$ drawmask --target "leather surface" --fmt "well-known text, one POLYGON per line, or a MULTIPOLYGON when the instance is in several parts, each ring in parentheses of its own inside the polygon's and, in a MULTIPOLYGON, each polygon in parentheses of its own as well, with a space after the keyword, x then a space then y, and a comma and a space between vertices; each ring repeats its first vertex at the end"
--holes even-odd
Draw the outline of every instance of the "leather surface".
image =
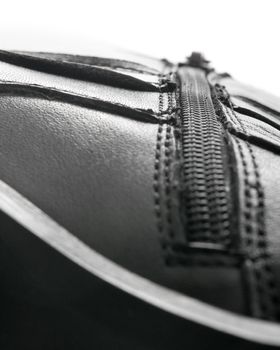
POLYGON ((210 81, 221 84, 226 86, 227 89, 231 96, 242 99, 242 100, 250 102, 251 104, 266 108, 272 112, 279 114, 280 109, 280 105, 279 98, 260 89, 247 85, 232 78, 231 77, 222 75, 218 76, 214 74, 212 76, 210 73, 209 79, 210 81))
MULTIPOLYGON (((274 282, 276 285, 278 292, 280 287, 280 242, 279 219, 280 208, 279 191, 279 187, 280 175, 279 171, 280 161, 279 155, 259 147, 255 147, 255 153, 260 165, 260 174, 265 192, 266 214, 266 224, 269 250, 271 255, 271 263, 274 274, 274 282)), ((275 308, 279 308, 278 301, 275 300, 275 308)))
MULTIPOLYGON (((31 85, 42 86, 46 88, 69 92, 73 94, 81 95, 90 98, 95 97, 112 103, 125 105, 132 108, 136 108, 150 110, 158 114, 158 103, 159 93, 155 92, 129 91, 115 87, 105 86, 101 84, 93 84, 75 79, 67 78, 47 73, 34 71, 30 69, 16 66, 6 63, 0 62, 0 68, 1 72, 0 79, 3 84, 3 82, 18 83, 24 85, 31 85)), ((165 105, 167 104, 166 99, 164 101, 165 105)))
POLYGON ((223 266, 213 270, 210 262, 209 267, 192 266, 201 263, 191 263, 190 267, 182 266, 169 268, 165 264, 156 222, 153 187, 155 153, 158 125, 146 124, 116 116, 54 102, 51 111, 48 102, 40 99, 28 99, 17 97, 1 97, 1 126, 5 131, 1 140, 0 162, 7 165, 0 170, 1 178, 29 199, 53 218, 95 249, 118 263, 146 277, 176 289, 199 297, 210 302, 238 311, 243 309, 240 287, 240 273, 233 267, 224 271, 223 266), (232 302, 233 290, 236 296, 232 302), (202 277, 197 279, 198 274, 202 277))
MULTIPOLYGON (((114 261, 144 276, 162 284, 209 302, 239 312, 246 312, 243 302, 240 271, 234 266, 212 266, 211 260, 202 253, 189 258, 189 266, 185 264, 172 267, 166 265, 156 214, 154 181, 157 145, 158 145, 158 124, 133 120, 120 115, 111 114, 70 104, 35 96, 11 96, 8 89, 0 97, 1 126, 3 133, 0 143, 0 164, 6 164, 0 168, 1 179, 25 196, 54 219, 92 247, 114 261)), ((1 77, 2 82, 11 81, 27 86, 38 85, 59 90, 68 90, 74 93, 106 99, 113 105, 118 102, 134 108, 151 109, 164 116, 171 98, 167 93, 160 93, 125 90, 93 83, 83 82, 45 73, 39 72, 2 62, 1 77)), ((176 148, 174 127, 162 125, 164 129, 161 140, 162 164, 168 160, 163 160, 169 150, 169 160, 175 157, 176 148), (166 147, 168 140, 174 144, 166 147)), ((175 164, 161 168, 163 182, 168 169, 170 178, 174 178, 175 164)), ((176 206, 174 217, 179 216, 176 206)), ((163 188, 166 184, 158 185, 163 188)))
POLYGON ((231 139, 233 143, 237 162, 238 175, 240 217, 241 221, 240 231, 243 242, 243 248, 252 259, 247 268, 249 275, 248 282, 251 305, 251 313, 257 317, 268 317, 279 320, 279 292, 280 284, 279 279, 280 273, 279 266, 280 262, 279 249, 279 197, 278 193, 279 187, 279 128, 280 124, 279 115, 279 100, 275 97, 234 81, 230 78, 225 78, 211 74, 210 79, 212 84, 224 85, 223 89, 230 95, 231 101, 224 101, 222 108, 225 112, 227 128, 231 134, 231 139))
MULTIPOLYGON (((177 91, 160 89, 162 76, 167 77, 174 84, 175 79, 172 71, 179 68, 165 62, 136 56, 132 61, 150 66, 148 70, 159 70, 151 75, 159 81, 157 91, 148 91, 77 79, 50 72, 35 70, 7 62, 0 62, 0 178, 92 248, 118 264, 150 280, 224 309, 258 318, 278 320, 278 297, 280 285, 280 255, 278 185, 280 139, 278 119, 280 104, 277 99, 240 85, 231 79, 216 75, 209 80, 212 88, 217 84, 225 84, 234 104, 230 106, 221 99, 218 103, 226 118, 221 122, 228 143, 223 150, 226 155, 230 147, 234 161, 230 166, 235 176, 234 183, 236 213, 239 228, 233 234, 234 247, 246 262, 241 266, 236 261, 234 254, 227 256, 223 252, 204 249, 191 249, 184 253, 184 258, 173 264, 168 260, 169 252, 166 243, 171 237, 180 243, 185 240, 184 223, 181 207, 181 158, 180 119, 177 112, 181 107, 177 91), (100 100, 106 101, 106 108, 95 108, 100 100), (84 104, 84 96, 87 100, 96 99, 96 105, 84 104), (60 93, 69 93, 67 101, 56 96, 60 93), (251 226, 248 230, 248 206, 251 226), (263 219, 266 230, 260 230, 263 219)), ((70 329, 75 328, 74 313, 89 329, 94 324, 93 315, 96 308, 102 323, 109 324, 96 304, 103 299, 104 285, 89 278, 68 265, 58 255, 29 237, 27 232, 3 217, 3 229, 0 237, 4 247, 14 252, 11 267, 7 262, 8 256, 3 253, 2 271, 10 271, 5 275, 6 286, 2 291, 4 296, 21 305, 35 303, 34 314, 46 309, 47 298, 56 312, 64 295, 65 310, 73 303, 70 329), (20 234, 9 235, 9 230, 20 234), (85 305, 91 305, 87 314, 85 305), (9 274, 19 278, 9 279, 9 274), (24 293, 16 292, 23 287, 24 293)), ((124 66, 120 68, 126 74, 149 81, 146 72, 134 72, 124 66)), ((53 60, 77 61, 81 58, 64 57, 47 54, 53 60)), ((149 348, 162 348, 162 343, 153 344, 149 348)), ((181 339, 178 344, 192 344, 181 339)), ((50 322, 47 314, 42 322, 50 322)), ((109 291, 105 301, 112 297, 109 291)), ((121 70, 111 66, 110 70, 121 70)), ((172 343, 168 335, 166 342, 172 343)), ((108 60, 101 64, 111 64, 108 60)), ((119 310, 113 305, 115 313, 119 310)))

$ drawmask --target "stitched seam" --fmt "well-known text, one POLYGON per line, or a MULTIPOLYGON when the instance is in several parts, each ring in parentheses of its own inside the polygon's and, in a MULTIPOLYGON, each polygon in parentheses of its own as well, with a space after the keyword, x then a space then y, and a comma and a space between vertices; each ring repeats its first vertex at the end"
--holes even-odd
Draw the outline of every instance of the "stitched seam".
MULTIPOLYGON (((167 123, 165 118, 166 114, 166 111, 163 111, 164 101, 163 91, 161 91, 159 95, 159 125, 157 134, 155 167, 154 178, 155 204, 156 208, 157 224, 160 235, 160 240, 164 255, 164 260, 167 265, 169 265, 169 255, 173 255, 173 243, 175 235, 173 213, 173 203, 172 197, 173 191, 172 170, 173 170, 174 154, 175 151, 173 143, 173 126, 176 122, 171 124, 167 123)), ((170 92, 167 95, 167 110, 168 114, 172 115, 175 122, 176 120, 176 114, 179 110, 175 104, 175 97, 174 93, 170 92)))
POLYGON ((248 135, 242 122, 235 112, 232 104, 230 100, 230 96, 226 90, 225 90, 228 95, 228 100, 232 116, 228 115, 233 122, 233 116, 239 124, 246 137, 245 144, 250 155, 251 162, 252 162, 255 181, 255 185, 250 183, 248 166, 240 140, 234 135, 235 140, 238 148, 242 164, 244 177, 244 194, 246 211, 243 216, 246 223, 245 226, 245 230, 246 236, 245 243, 250 250, 254 248, 254 241, 252 225, 253 219, 253 210, 254 206, 252 200, 253 191, 256 191, 257 195, 257 207, 256 216, 258 225, 257 226, 257 247, 261 252, 257 261, 261 261, 265 272, 261 268, 257 270, 256 259, 249 259, 253 264, 253 272, 256 282, 256 291, 259 298, 260 307, 262 314, 261 316, 272 320, 277 318, 276 314, 278 307, 278 300, 276 292, 276 286, 271 268, 269 262, 268 248, 264 224, 264 212, 265 208, 264 197, 264 192, 261 183, 259 170, 255 155, 252 147, 248 141, 248 135), (271 308, 271 313, 267 308, 267 299, 270 300, 271 305, 276 306, 271 308))
MULTIPOLYGON (((245 231, 246 235, 245 240, 245 244, 249 250, 254 249, 254 231, 252 225, 253 220, 254 216, 252 212, 253 205, 252 200, 253 191, 256 190, 252 186, 249 181, 249 175, 248 166, 243 150, 242 146, 239 139, 236 136, 235 138, 242 161, 244 177, 245 177, 244 185, 245 205, 246 209, 243 215, 245 222, 245 231)), ((267 292, 262 287, 266 282, 262 272, 258 270, 256 264, 256 260, 249 259, 252 263, 253 274, 256 282, 256 290, 259 300, 260 307, 262 314, 261 316, 264 317, 267 313, 267 308, 265 300, 267 296, 267 292)), ((259 215, 257 212, 258 225, 259 227, 257 231, 257 240, 258 249, 260 244, 266 245, 263 239, 263 230, 260 238, 260 220, 259 215)), ((259 255, 258 260, 264 263, 266 269, 267 263, 266 256, 259 255)), ((258 201, 258 208, 262 207, 262 204, 260 202, 259 192, 257 189, 258 201)), ((267 288, 271 287, 269 283, 266 287, 267 288)), ((247 149, 248 147, 247 143, 246 141, 247 149)))
POLYGON ((171 199, 171 176, 170 176, 172 161, 172 155, 171 142, 172 144, 171 138, 171 134, 172 130, 170 125, 168 125, 166 129, 164 144, 164 151, 165 155, 164 164, 165 191, 166 201, 165 206, 166 204, 166 214, 167 232, 170 240, 174 237, 174 233, 172 225, 172 217, 171 208, 172 204, 171 199))
MULTIPOLYGON (((165 263, 169 266, 181 265, 186 266, 187 264, 199 266, 236 266, 240 263, 233 263, 233 264, 221 261, 217 258, 212 259, 208 262, 198 259, 194 259, 185 252, 187 251, 182 252, 176 248, 174 225, 172 211, 173 204, 172 203, 172 167, 174 159, 173 154, 174 150, 172 140, 172 134, 173 128, 162 119, 166 113, 163 109, 163 99, 164 97, 161 90, 159 97, 159 125, 157 136, 154 180, 155 200, 157 224, 160 235, 160 240, 163 251, 165 263)), ((170 93, 167 95, 168 99, 168 106, 167 111, 171 114, 176 110, 176 114, 174 117, 175 122, 173 126, 177 127, 176 120, 176 115, 180 115, 180 105, 177 104, 175 94, 170 93)), ((181 130, 177 130, 175 137, 181 138, 181 130)), ((183 246, 188 247, 187 243, 180 242, 183 246)), ((212 249, 210 249, 209 254, 205 253, 207 257, 212 253, 212 249)), ((230 256, 234 256, 234 252, 229 252, 230 256)), ((196 251, 195 247, 192 251, 196 251)))
MULTIPOLYGON (((270 300, 271 304, 276 306, 277 303, 275 283, 274 278, 269 261, 270 256, 268 254, 268 246, 264 222, 264 213, 265 207, 264 196, 264 192, 263 188, 261 184, 259 168, 256 159, 256 157, 250 144, 248 143, 249 152, 250 152, 253 164, 255 175, 256 180, 258 197, 259 205, 259 209, 257 213, 258 225, 258 247, 262 253, 263 257, 264 269, 266 271, 260 270, 255 270, 255 275, 257 279, 258 283, 257 289, 259 294, 262 298, 266 298, 266 293, 263 289, 261 285, 262 283, 265 284, 268 291, 268 296, 267 296, 270 300)), ((266 301, 261 301, 261 307, 265 315, 267 313, 266 308, 266 301)), ((276 315, 269 315, 270 318, 275 319, 276 315)), ((274 310, 274 314, 276 314, 276 310, 274 310)))
MULTIPOLYGON (((166 215, 167 231, 168 239, 172 241, 174 238, 174 233, 172 215, 172 204, 171 193, 172 189, 171 174, 173 158, 172 135, 172 128, 169 124, 166 128, 165 138, 164 143, 165 147, 164 154, 165 152, 164 169, 165 185, 166 207, 166 215)), ((168 106, 167 110, 172 113, 174 113, 173 96, 172 92, 167 94, 168 102, 168 106)))
POLYGON ((228 195, 231 200, 231 206, 229 220, 229 229, 230 241, 227 248, 227 252, 231 254, 231 249, 235 249, 236 245, 237 245, 239 240, 236 234, 239 230, 239 223, 235 218, 235 214, 237 217, 238 208, 237 206, 238 198, 236 194, 237 193, 236 189, 237 185, 236 177, 234 171, 236 167, 236 158, 234 154, 234 149, 232 143, 232 137, 228 130, 234 126, 236 122, 229 117, 230 121, 226 119, 226 113, 224 113, 222 105, 218 99, 217 92, 210 84, 211 97, 217 120, 219 121, 222 129, 226 150, 228 166, 229 188, 229 193, 228 195))
MULTIPOLYGON (((155 211, 157 222, 157 227, 161 237, 161 245, 163 250, 165 251, 166 247, 162 240, 163 232, 163 217, 161 207, 161 196, 160 189, 161 191, 160 178, 160 172, 161 154, 163 134, 163 128, 161 123, 159 122, 157 134, 156 149, 155 161, 154 170, 154 191, 155 207, 155 211)), ((163 107, 163 95, 162 91, 160 91, 159 96, 159 111, 162 111, 163 107)))
MULTIPOLYGON (((167 217, 167 224, 171 227, 171 231, 169 231, 169 235, 168 239, 164 241, 164 249, 170 248, 172 251, 168 250, 168 255, 166 261, 168 265, 186 265, 182 258, 182 254, 185 255, 185 260, 189 259, 187 251, 182 252, 177 249, 176 240, 174 240, 175 233, 172 230, 172 225, 174 224, 172 221, 172 216, 167 217)), ((173 94, 168 94, 169 100, 168 106, 172 110, 176 110, 176 116, 180 117, 181 108, 178 91, 176 89, 177 95, 173 94)), ((181 126, 179 121, 174 117, 175 122, 174 125, 174 130, 175 138, 181 140, 182 136, 181 126)), ((168 182, 166 189, 166 194, 170 197, 169 188, 171 184, 168 182)), ((185 240, 184 244, 183 242, 178 243, 186 248, 190 248, 185 240)), ((221 265, 215 258, 214 263, 210 262, 211 266, 215 266, 216 264, 221 265)), ((171 164, 169 164, 168 172, 169 174, 165 173, 166 177, 170 177, 170 173, 171 164)), ((196 265, 206 266, 206 263, 197 261, 196 265)), ((169 205, 172 204, 168 199, 167 204, 168 216, 170 212, 169 209, 169 205)), ((178 214, 183 222, 183 217, 179 207, 178 214)), ((181 150, 176 148, 176 156, 177 154, 180 160, 180 154, 177 153, 181 150)), ((168 134, 170 130, 167 130, 167 135, 166 146, 168 143, 168 134)), ((194 252, 198 252, 196 247, 191 248, 194 252)), ((209 249, 209 253, 212 252, 211 246, 209 249)), ((180 84, 177 84, 177 89, 179 89, 180 84)), ((182 187, 179 194, 182 195, 182 187)), ((169 156, 170 156, 170 153, 165 154, 169 156)))

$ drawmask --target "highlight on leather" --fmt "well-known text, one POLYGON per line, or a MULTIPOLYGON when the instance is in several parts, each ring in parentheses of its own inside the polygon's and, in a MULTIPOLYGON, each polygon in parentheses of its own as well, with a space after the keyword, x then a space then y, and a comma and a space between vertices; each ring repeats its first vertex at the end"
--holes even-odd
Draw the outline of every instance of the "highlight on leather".
POLYGON ((202 54, 195 52, 181 62, 154 59, 152 68, 138 55, 130 61, 113 58, 42 52, 4 51, 0 50, 0 244, 1 308, 0 349, 27 347, 31 350, 50 344, 61 344, 69 350, 86 349, 194 349, 218 348, 257 349, 280 347, 280 242, 279 237, 280 213, 280 99, 235 81, 229 74, 217 72, 202 54))
MULTIPOLYGON (((75 59, 71 59, 67 56, 68 59, 64 60, 50 58, 50 56, 32 55, 0 50, 0 60, 9 63, 49 73, 56 74, 77 79, 105 84, 119 87, 129 89, 148 91, 157 91, 161 90, 166 91, 174 88, 174 84, 167 79, 159 84, 159 80, 157 76, 152 75, 149 73, 142 74, 136 78, 131 74, 118 71, 112 67, 107 67, 103 65, 93 65, 92 63, 88 63, 88 59, 82 60, 81 58, 75 59)), ((127 66, 125 63, 123 67, 127 66)))

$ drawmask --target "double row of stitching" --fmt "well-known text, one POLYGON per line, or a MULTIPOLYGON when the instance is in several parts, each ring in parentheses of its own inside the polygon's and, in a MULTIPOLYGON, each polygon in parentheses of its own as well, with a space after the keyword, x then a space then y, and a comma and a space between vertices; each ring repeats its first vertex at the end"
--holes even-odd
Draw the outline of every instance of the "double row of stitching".
POLYGON ((268 119, 264 120, 259 114, 240 107, 234 105, 230 98, 228 93, 225 87, 215 83, 215 99, 219 98, 223 105, 217 108, 223 110, 227 108, 232 108, 234 112, 237 116, 240 114, 244 116, 244 119, 241 115, 239 118, 242 122, 242 127, 236 118, 230 118, 227 112, 227 120, 224 120, 224 126, 233 134, 246 141, 248 141, 253 144, 260 145, 264 148, 271 150, 276 153, 280 153, 280 141, 279 134, 277 134, 278 128, 279 130, 279 125, 275 123, 268 119), (253 123, 252 118, 259 121, 259 123, 253 123), (247 115, 250 118, 246 118, 247 115))
MULTIPOLYGON (((245 277, 247 286, 249 293, 250 310, 251 314, 257 317, 273 320, 279 319, 278 310, 279 306, 272 269, 270 265, 270 259, 265 228, 264 219, 265 206, 264 199, 264 192, 261 183, 260 174, 253 148, 248 140, 246 130, 241 120, 237 116, 231 103, 229 95, 226 90, 229 108, 221 107, 221 109, 227 116, 230 122, 240 127, 246 139, 240 140, 234 132, 228 128, 239 155, 244 179, 243 183, 244 203, 244 209, 242 213, 243 223, 244 237, 240 237, 242 247, 239 249, 245 249, 246 255, 244 265, 245 277)), ((225 128, 231 124, 225 123, 225 128)))
MULTIPOLYGON (((159 234, 165 260, 169 265, 186 265, 185 261, 189 261, 188 252, 189 244, 186 240, 184 225, 184 219, 182 213, 181 195, 183 190, 181 177, 182 167, 182 149, 180 149, 182 135, 181 131, 180 100, 180 90, 177 95, 172 94, 168 94, 168 111, 173 117, 172 123, 168 122, 164 119, 165 114, 163 111, 163 94, 161 93, 159 97, 159 106, 160 114, 157 138, 154 183, 156 212, 159 234), (179 170, 179 174, 174 175, 175 164, 179 170), (187 249, 182 250, 177 247, 183 247, 187 249), (176 180, 179 184, 176 190, 176 180)), ((215 250, 209 246, 210 251, 215 255, 215 250)), ((191 249, 197 250, 196 247, 191 247, 191 249)), ((218 262, 217 258, 212 261, 218 262)), ((207 265, 203 261, 203 266, 207 265)), ((217 267, 222 264, 217 263, 217 267)), ((177 87, 179 90, 179 83, 177 87)))
MULTIPOLYGON (((154 191, 155 211, 157 222, 158 232, 159 230, 160 235, 162 235, 163 229, 163 217, 161 207, 161 175, 160 177, 161 169, 161 154, 162 150, 163 128, 161 124, 161 123, 159 123, 158 127, 156 145, 155 159, 155 163, 154 168, 155 166, 154 175, 154 185, 153 183, 154 191)), ((159 111, 162 111, 163 107, 163 94, 164 93, 160 92, 159 97, 159 111)), ((165 249, 165 247, 162 243, 162 248, 165 249)))
MULTIPOLYGON (((178 108, 174 93, 170 92, 166 95, 161 91, 159 98, 159 123, 157 135, 156 151, 155 164, 154 183, 156 213, 158 229, 160 236, 160 240, 163 251, 164 260, 168 265, 170 260, 176 253, 173 248, 173 243, 180 241, 181 231, 180 227, 181 223, 179 209, 178 188, 180 184, 177 178, 180 171, 180 163, 178 160, 177 139, 175 131, 177 128, 176 124, 178 120, 178 108), (164 99, 167 95, 167 109, 163 110, 164 99), (170 115, 169 119, 165 118, 170 115)), ((169 69, 171 67, 165 67, 169 69)))
POLYGON ((155 204, 155 211, 156 213, 158 230, 160 234, 160 240, 165 260, 167 261, 169 248, 166 242, 173 237, 172 219, 171 212, 171 203, 170 194, 171 188, 170 171, 172 160, 172 142, 171 144, 172 129, 168 122, 171 120, 166 118, 166 112, 171 116, 171 103, 172 97, 168 96, 168 104, 167 111, 163 110, 164 100, 164 93, 160 90, 159 99, 159 122, 157 135, 155 163, 154 182, 155 204))

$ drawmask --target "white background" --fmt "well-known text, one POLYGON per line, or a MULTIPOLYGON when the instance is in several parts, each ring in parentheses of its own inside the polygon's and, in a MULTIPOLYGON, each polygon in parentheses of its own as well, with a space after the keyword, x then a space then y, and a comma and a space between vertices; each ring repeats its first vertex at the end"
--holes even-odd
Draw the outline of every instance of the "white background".
POLYGON ((193 50, 204 52, 218 70, 228 72, 238 79, 266 90, 280 96, 280 45, 279 41, 280 27, 280 0, 229 0, 181 1, 177 0, 161 1, 146 0, 138 1, 134 0, 72 1, 45 1, 23 0, 1 2, 1 17, 0 26, 1 42, 0 47, 6 49, 18 49, 83 53, 94 55, 95 49, 102 42, 122 47, 150 55, 168 58, 175 61, 181 60, 193 50))

